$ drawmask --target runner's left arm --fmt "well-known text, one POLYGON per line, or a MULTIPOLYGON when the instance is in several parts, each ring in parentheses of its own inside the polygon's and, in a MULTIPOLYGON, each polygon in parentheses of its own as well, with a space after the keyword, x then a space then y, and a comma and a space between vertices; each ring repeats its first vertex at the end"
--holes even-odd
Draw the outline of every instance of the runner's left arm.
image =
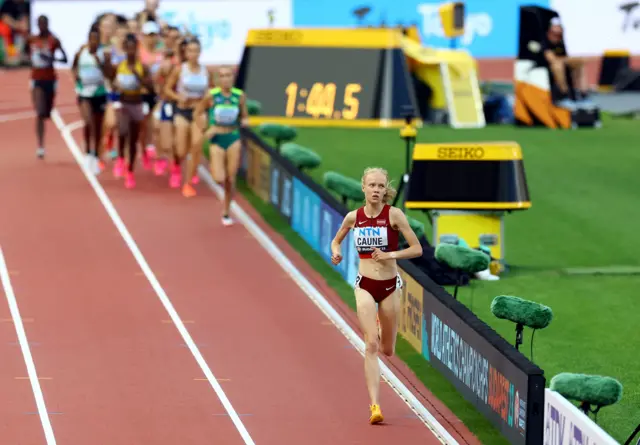
POLYGON ((54 51, 54 55, 56 50, 59 50, 63 56, 59 59, 55 59, 55 56, 53 60, 59 62, 63 63, 67 63, 68 62, 68 58, 66 53, 64 49, 61 44, 60 40, 56 38, 56 44, 54 51))

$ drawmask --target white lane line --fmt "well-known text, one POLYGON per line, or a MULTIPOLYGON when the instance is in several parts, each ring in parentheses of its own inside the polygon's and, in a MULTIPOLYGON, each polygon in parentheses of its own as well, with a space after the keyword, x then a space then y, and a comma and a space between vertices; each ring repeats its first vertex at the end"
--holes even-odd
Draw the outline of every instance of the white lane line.
MULTIPOLYGON (((305 277, 270 238, 238 204, 232 202, 231 210, 237 218, 255 238, 258 242, 297 284, 300 288, 343 334, 363 357, 366 346, 361 338, 310 281, 305 277)), ((442 443, 448 445, 460 445, 403 383, 384 362, 380 360, 380 367, 383 378, 442 443)), ((214 180, 205 166, 201 165, 197 168, 199 175, 220 200, 223 196, 223 190, 214 180)))
MULTIPOLYGON (((36 117, 36 113, 33 111, 23 111, 25 112, 8 113, 4 114, 0 114, 0 123, 11 122, 19 120, 23 120, 36 117)), ((77 106, 69 106, 65 107, 62 107, 58 109, 61 112, 68 113, 66 112, 78 111, 77 106)))
POLYGON ((55 109, 51 115, 52 120, 60 132, 68 148, 114 224, 142 271, 154 290, 199 366, 224 407, 246 445, 256 445, 246 428, 202 355, 173 305, 169 297, 161 285, 111 201, 101 185, 94 175, 87 170, 84 164, 82 151, 74 139, 69 128, 55 109))
POLYGON ((15 327, 18 340, 25 362, 29 379, 37 406, 37 409, 44 432, 47 445, 56 445, 56 442, 52 426, 49 418, 34 361, 31 352, 16 298, 10 279, 9 272, 1 246, 0 248, 0 278, 8 304, 13 322, 15 327))

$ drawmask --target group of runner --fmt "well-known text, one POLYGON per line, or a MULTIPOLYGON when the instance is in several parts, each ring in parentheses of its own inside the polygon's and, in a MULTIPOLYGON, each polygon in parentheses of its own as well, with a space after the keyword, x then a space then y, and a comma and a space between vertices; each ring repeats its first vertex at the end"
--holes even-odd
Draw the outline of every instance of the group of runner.
MULTIPOLYGON (((77 102, 84 122, 85 166, 92 174, 100 174, 106 167, 106 162, 113 161, 113 176, 124 179, 124 186, 131 190, 136 184, 134 175, 139 151, 143 168, 159 176, 168 175, 169 188, 181 188, 183 197, 196 196, 194 185, 198 182, 197 168, 201 161, 204 141, 209 140, 210 169, 214 180, 224 186, 225 194, 222 222, 225 226, 233 224, 229 213, 235 182, 241 159, 239 127, 247 125, 248 116, 245 95, 234 86, 234 69, 224 66, 218 69, 217 75, 200 61, 201 46, 197 37, 172 26, 160 25, 147 17, 131 19, 108 12, 98 17, 89 29, 86 42, 75 54, 71 70, 75 80, 77 102)), ((50 31, 47 18, 41 15, 38 19, 38 33, 29 41, 32 61, 32 96, 37 115, 38 157, 44 158, 44 123, 53 109, 57 77, 53 61, 67 62, 67 56, 59 41, 50 31), (63 57, 55 59, 58 49, 63 57)))
MULTIPOLYGON (((226 187, 222 222, 226 225, 232 224, 229 214, 231 195, 240 161, 239 126, 246 125, 247 111, 243 91, 233 88, 234 72, 226 66, 219 70, 215 87, 213 73, 199 61, 201 49, 198 39, 170 26, 163 29, 153 20, 133 21, 110 13, 99 17, 89 30, 86 42, 74 56, 73 65, 79 107, 84 121, 84 140, 86 151, 86 169, 97 175, 111 156, 114 161, 113 172, 116 177, 123 177, 127 188, 135 187, 134 171, 139 144, 142 148, 142 165, 160 176, 169 171, 169 187, 182 189, 184 197, 195 196, 196 168, 201 159, 203 140, 210 140, 211 169, 214 179, 226 187), (181 164, 186 160, 188 164, 183 177, 181 164), (117 133, 117 150, 111 151, 117 133)), ((379 352, 389 357, 394 354, 400 309, 400 296, 403 283, 398 273, 397 260, 421 257, 422 248, 404 213, 390 204, 395 194, 385 170, 374 168, 365 170, 361 181, 366 204, 347 214, 331 243, 332 261, 337 266, 342 260, 341 243, 352 230, 360 260, 355 289, 358 316, 364 333, 365 345, 365 378, 370 398, 370 424, 377 424, 384 420, 379 402, 380 380, 379 352), (399 235, 406 240, 408 247, 400 250, 399 235)), ((38 17, 39 34, 29 40, 32 59, 32 95, 37 114, 38 156, 44 157, 44 121, 49 118, 54 103, 56 76, 53 66, 54 54, 60 49, 62 62, 67 62, 67 57, 58 40, 49 30, 47 17, 38 17)))

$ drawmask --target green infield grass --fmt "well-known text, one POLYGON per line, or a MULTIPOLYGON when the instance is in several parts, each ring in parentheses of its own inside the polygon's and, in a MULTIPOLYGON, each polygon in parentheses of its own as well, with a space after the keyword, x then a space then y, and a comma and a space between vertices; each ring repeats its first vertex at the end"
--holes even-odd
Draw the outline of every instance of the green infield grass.
MULTIPOLYGON (((543 303, 554 310, 554 319, 548 328, 535 334, 534 360, 545 372, 547 381, 562 371, 605 375, 617 378, 624 386, 623 399, 615 406, 602 409, 597 422, 618 441, 623 442, 640 420, 640 373, 636 370, 640 353, 640 335, 637 330, 638 311, 635 301, 640 291, 640 276, 632 274, 606 274, 607 270, 625 269, 640 266, 640 238, 637 234, 640 223, 640 206, 636 197, 640 186, 638 141, 640 137, 640 127, 632 120, 605 119, 603 129, 569 131, 492 126, 476 130, 454 130, 447 127, 425 127, 418 131, 418 142, 471 142, 509 140, 518 142, 522 148, 532 204, 532 209, 507 215, 505 234, 506 260, 511 269, 496 282, 475 282, 459 292, 459 299, 510 342, 515 341, 515 325, 492 316, 489 306, 496 295, 513 295, 543 303), (597 268, 605 272, 599 275, 567 273, 567 269, 597 268)), ((320 184, 324 172, 331 170, 359 179, 366 166, 386 167, 397 185, 404 168, 404 145, 396 129, 379 129, 299 128, 296 143, 311 148, 323 157, 321 166, 310 174, 320 184)), ((506 443, 495 429, 458 395, 454 388, 401 338, 398 352, 428 387, 485 443, 506 443)), ((265 219, 293 245, 353 308, 352 288, 299 237, 275 211, 242 186, 242 191, 265 219)), ((523 353, 529 357, 530 331, 525 330, 523 353)), ((427 221, 421 212, 409 212, 411 216, 427 221)))

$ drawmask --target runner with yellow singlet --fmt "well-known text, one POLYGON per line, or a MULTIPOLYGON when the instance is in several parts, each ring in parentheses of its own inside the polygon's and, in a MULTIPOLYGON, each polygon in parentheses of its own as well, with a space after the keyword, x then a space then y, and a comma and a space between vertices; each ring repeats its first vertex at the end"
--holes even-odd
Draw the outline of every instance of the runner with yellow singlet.
POLYGON ((153 86, 149 72, 141 62, 138 55, 138 42, 135 34, 127 34, 125 41, 126 60, 119 64, 115 72, 114 87, 120 95, 121 106, 119 119, 118 156, 114 168, 114 176, 119 177, 125 176, 125 187, 130 189, 135 187, 134 171, 140 128, 144 119, 144 102, 143 97, 144 89, 151 90, 153 86), (128 139, 129 160, 125 174, 125 139, 128 139))
POLYGON ((220 67, 218 74, 220 86, 211 90, 209 95, 199 104, 194 113, 199 116, 205 109, 209 109, 209 129, 205 131, 205 136, 210 142, 210 165, 213 179, 224 185, 224 202, 222 218, 223 225, 228 226, 233 224, 233 220, 229 216, 232 197, 235 187, 235 182, 241 159, 241 144, 239 126, 248 126, 248 114, 246 104, 246 97, 243 91, 233 87, 234 81, 234 75, 231 67, 220 67))

